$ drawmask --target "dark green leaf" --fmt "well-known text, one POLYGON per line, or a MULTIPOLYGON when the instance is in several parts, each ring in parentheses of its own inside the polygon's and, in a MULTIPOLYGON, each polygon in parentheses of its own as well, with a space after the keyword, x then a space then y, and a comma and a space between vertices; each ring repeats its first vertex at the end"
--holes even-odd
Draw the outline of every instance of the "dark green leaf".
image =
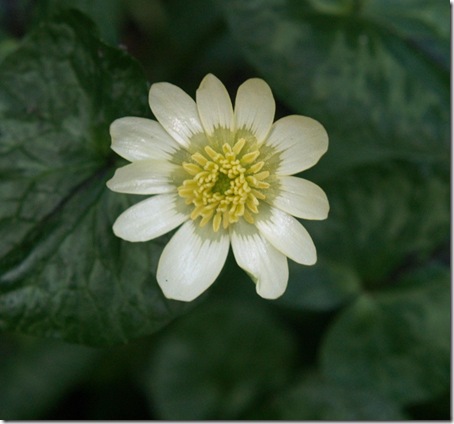
POLYGON ((1 33, 0 34, 0 62, 17 48, 17 42, 16 40, 5 35, 1 33))
POLYGON ((34 4, 34 20, 38 22, 51 19, 57 14, 69 9, 76 9, 84 13, 92 19, 96 24, 102 40, 114 44, 118 43, 119 36, 118 31, 120 24, 120 18, 121 4, 120 0, 99 0, 95 1, 89 0, 43 0, 34 4))
POLYGON ((124 53, 100 43, 91 22, 76 12, 58 16, 55 21, 43 25, 24 41, 22 47, 4 61, 0 68, 0 271, 0 328, 91 344, 112 344, 150 333, 169 321, 180 307, 179 303, 165 300, 153 275, 162 246, 159 241, 140 245, 122 242, 113 235, 111 227, 117 215, 128 206, 127 197, 109 192, 104 183, 113 173, 114 154, 110 150, 109 124, 115 119, 126 115, 143 116, 147 114, 147 84, 137 64, 124 53))
POLYGON ((405 418, 397 406, 391 401, 373 392, 355 389, 349 386, 344 386, 327 381, 317 376, 312 376, 306 378, 299 384, 279 396, 273 403, 270 413, 275 420, 291 421, 296 420, 316 420, 345 421, 366 420, 371 421, 384 420, 401 420, 405 418))
POLYGON ((388 285, 392 274, 409 265, 421 263, 447 240, 450 224, 449 201, 449 187, 446 179, 436 173, 419 173, 409 167, 388 167, 359 170, 324 185, 332 208, 326 222, 311 223, 306 221, 304 225, 308 227, 317 247, 319 258, 317 264, 311 267, 304 267, 290 262, 290 277, 288 289, 276 303, 296 308, 322 310, 336 308, 360 294, 365 289, 388 285))
POLYGON ((380 168, 370 168, 348 174, 324 186, 330 201, 330 215, 324 223, 307 223, 321 256, 325 257, 355 271, 365 286, 373 286, 385 283, 390 275, 408 262, 420 263, 447 239, 450 225, 449 200, 449 188, 447 176, 428 171, 420 172, 412 168, 396 164, 380 168))
POLYGON ((441 1, 401 0, 372 1, 354 0, 337 1, 317 0, 228 0, 219 2, 225 13, 232 31, 246 57, 271 84, 281 100, 299 113, 316 118, 325 125, 330 136, 330 148, 324 160, 314 171, 321 177, 328 178, 347 168, 395 158, 412 161, 442 163, 448 167, 449 128, 449 4, 441 1))
POLYGON ((236 419, 263 396, 272 392, 288 378, 295 360, 295 348, 293 339, 283 326, 271 316, 266 308, 256 306, 249 302, 230 302, 216 302, 204 305, 168 329, 160 341, 148 372, 145 376, 145 384, 149 391, 151 405, 156 407, 160 419, 183 420, 224 419, 236 419))
POLYGON ((83 347, 49 341, 30 340, 25 344, 12 345, 7 352, 4 352, 0 366, 0 415, 6 420, 31 420, 40 418, 60 400, 71 387, 79 382, 94 364, 95 359, 99 356, 95 350, 83 347))
POLYGON ((315 265, 310 267, 304 267, 293 262, 289 262, 290 275, 288 287, 283 296, 276 303, 294 308, 317 310, 329 310, 337 307, 351 299, 360 293, 361 289, 361 282, 357 273, 351 268, 321 259, 315 265))
POLYGON ((375 390, 391 399, 405 404, 429 400, 449 389, 450 375, 450 294, 449 271, 443 267, 434 266, 409 274, 404 280, 395 282, 395 287, 377 294, 364 295, 348 308, 344 310, 327 334, 322 350, 322 368, 325 375, 334 381, 353 388, 375 390))

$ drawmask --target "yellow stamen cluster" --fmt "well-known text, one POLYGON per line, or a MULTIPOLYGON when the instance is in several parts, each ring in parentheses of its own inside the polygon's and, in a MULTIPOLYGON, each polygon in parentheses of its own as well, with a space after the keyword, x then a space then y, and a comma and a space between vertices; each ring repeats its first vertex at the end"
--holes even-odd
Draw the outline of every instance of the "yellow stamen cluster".
POLYGON ((258 213, 259 199, 263 201, 266 197, 261 190, 269 188, 270 184, 264 181, 271 175, 268 171, 261 171, 265 163, 255 161, 260 154, 259 149, 240 155, 247 141, 241 137, 232 147, 226 143, 222 145, 222 153, 217 152, 208 144, 204 149, 205 154, 197 152, 191 156, 192 162, 183 162, 183 169, 194 178, 185 180, 178 190, 179 195, 185 199, 186 204, 194 204, 194 209, 190 216, 194 220, 201 216, 200 226, 204 226, 212 219, 213 230, 217 232, 222 224, 224 229, 228 228, 229 224, 237 222, 242 216, 248 223, 254 223, 253 215, 258 213))

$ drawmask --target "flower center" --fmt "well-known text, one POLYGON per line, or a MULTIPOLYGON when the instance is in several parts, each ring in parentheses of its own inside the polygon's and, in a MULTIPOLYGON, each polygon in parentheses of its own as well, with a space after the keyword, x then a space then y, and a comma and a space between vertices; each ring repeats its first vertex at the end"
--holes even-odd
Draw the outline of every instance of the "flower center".
POLYGON ((224 173, 222 169, 221 171, 217 176, 217 180, 212 189, 213 194, 214 193, 218 193, 223 194, 230 188, 230 182, 231 180, 226 173, 224 173))
POLYGON ((258 213, 259 199, 262 200, 266 198, 262 191, 270 187, 270 184, 264 181, 271 175, 268 171, 261 171, 265 163, 261 161, 256 161, 260 154, 258 149, 242 154, 246 142, 246 138, 240 138, 233 147, 226 143, 222 145, 222 152, 218 152, 208 145, 204 149, 204 154, 197 152, 191 156, 192 162, 183 162, 183 168, 192 178, 186 179, 178 189, 179 196, 185 198, 186 204, 193 204, 194 208, 191 214, 193 220, 201 217, 200 226, 204 226, 212 220, 213 231, 217 232, 222 225, 225 230, 231 224, 237 222, 242 216, 248 223, 254 223, 254 214, 258 213))

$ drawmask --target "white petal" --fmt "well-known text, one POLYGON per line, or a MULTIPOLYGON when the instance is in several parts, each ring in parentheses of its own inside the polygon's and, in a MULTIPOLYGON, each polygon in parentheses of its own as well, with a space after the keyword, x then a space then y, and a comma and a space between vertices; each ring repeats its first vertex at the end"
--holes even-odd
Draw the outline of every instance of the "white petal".
POLYGON ((280 187, 278 196, 273 199, 273 205, 290 214, 299 218, 319 220, 326 219, 329 211, 329 205, 327 197, 323 190, 317 185, 307 180, 291 176, 283 176, 279 178, 280 187))
POLYGON ((140 202, 130 207, 119 216, 114 224, 113 228, 114 234, 125 240, 134 242, 151 240, 164 234, 170 231, 188 219, 188 215, 182 213, 177 211, 176 204, 177 194, 163 194, 154 196, 140 202))
POLYGON ((110 132, 112 139, 112 144, 111 148, 119 155, 132 162, 151 158, 156 160, 169 159, 179 146, 162 127, 158 122, 149 119, 133 117, 126 117, 115 120, 110 127, 110 132))
POLYGON ((219 127, 229 129, 233 129, 233 107, 228 93, 225 87, 220 80, 211 74, 208 74, 202 81, 196 93, 197 108, 198 108, 200 118, 207 134, 211 135, 215 129, 219 127))
POLYGON ((241 220, 232 227, 231 234, 232 249, 237 263, 242 268, 249 274, 256 284, 256 291, 262 298, 273 299, 277 298, 283 294, 287 286, 289 272, 286 256, 274 248, 258 231, 255 226, 241 220))
POLYGON ((129 164, 116 170, 114 175, 107 183, 107 187, 113 191, 122 193, 139 194, 158 194, 163 193, 176 192, 176 186, 172 183, 171 174, 178 166, 166 161, 148 160, 144 160, 129 164))
POLYGON ((241 85, 238 90, 235 102, 235 121, 236 129, 240 129, 244 128, 251 131, 256 137, 258 142, 262 143, 265 139, 270 131, 273 122, 275 111, 275 102, 270 88, 266 82, 260 79, 255 78, 248 80, 241 85))
POLYGON ((151 110, 165 130, 182 146, 188 147, 190 143, 190 138, 195 134, 204 132, 199 118, 195 101, 180 88, 172 84, 171 83, 156 83, 151 86, 149 94, 149 102, 151 110))
POLYGON ((281 175, 292 175, 307 169, 315 165, 323 154, 327 151, 328 145, 328 136, 324 128, 319 122, 307 117, 297 115, 293 115, 282 118, 274 123, 268 138, 266 144, 273 146, 280 154, 281 162, 279 167, 277 173, 281 175))
POLYGON ((263 235, 274 247, 294 261, 301 264, 310 265, 315 264, 317 259, 315 246, 307 230, 294 218, 288 214, 272 207, 267 210, 266 204, 261 204, 260 216, 257 220, 256 225, 259 230, 263 235))
POLYGON ((166 297, 172 299, 187 301, 193 300, 206 290, 216 279, 223 267, 229 250, 229 236, 224 230, 214 233, 210 225, 201 228, 190 219, 178 230, 164 249, 158 264, 157 275, 157 280, 166 297))

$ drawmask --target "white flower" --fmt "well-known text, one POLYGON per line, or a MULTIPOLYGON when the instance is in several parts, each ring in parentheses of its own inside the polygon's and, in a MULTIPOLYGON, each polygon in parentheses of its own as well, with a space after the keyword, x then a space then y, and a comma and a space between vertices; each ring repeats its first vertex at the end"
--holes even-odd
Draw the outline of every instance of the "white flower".
POLYGON ((117 120, 111 124, 112 150, 132 163, 118 169, 107 185, 112 191, 153 196, 134 205, 120 215, 112 228, 118 237, 134 242, 154 239, 182 225, 163 250, 157 269, 157 280, 166 297, 184 301, 191 301, 205 291, 215 280, 223 267, 231 244, 237 263, 254 279, 258 295, 274 300, 285 292, 288 279, 287 257, 301 264, 310 265, 316 263, 316 250, 310 235, 295 217, 307 219, 326 219, 329 208, 327 197, 320 187, 309 181, 292 176, 313 166, 328 149, 328 136, 322 125, 311 118, 296 115, 284 117, 273 124, 275 103, 269 86, 262 79, 249 79, 238 88, 234 108, 223 84, 211 73, 202 80, 196 94, 196 102, 178 87, 168 83, 153 84, 149 93, 150 107, 158 121, 128 116, 117 120))

